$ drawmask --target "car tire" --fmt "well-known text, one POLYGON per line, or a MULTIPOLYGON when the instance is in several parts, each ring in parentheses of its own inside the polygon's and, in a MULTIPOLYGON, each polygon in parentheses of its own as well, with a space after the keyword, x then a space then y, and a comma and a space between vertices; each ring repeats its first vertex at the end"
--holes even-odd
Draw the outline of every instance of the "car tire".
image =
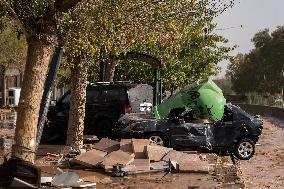
POLYGON ((251 140, 247 138, 246 138, 239 140, 236 144, 234 149, 234 153, 237 158, 241 160, 248 160, 254 155, 255 151, 255 143, 251 140))
POLYGON ((148 138, 151 144, 154 144, 162 146, 167 146, 167 141, 168 141, 166 137, 163 135, 159 133, 150 133, 148 136, 148 138))
POLYGON ((101 119, 100 121, 96 123, 95 128, 95 134, 99 140, 100 139, 101 139, 105 137, 111 137, 112 133, 113 125, 112 121, 108 119, 101 119))

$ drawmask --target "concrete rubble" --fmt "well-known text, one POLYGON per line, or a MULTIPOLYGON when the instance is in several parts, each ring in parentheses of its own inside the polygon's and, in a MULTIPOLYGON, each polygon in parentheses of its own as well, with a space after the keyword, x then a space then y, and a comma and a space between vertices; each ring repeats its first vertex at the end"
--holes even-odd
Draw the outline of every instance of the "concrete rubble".
MULTIPOLYGON (((144 139, 122 139, 120 142, 104 138, 97 143, 85 146, 81 152, 81 154, 73 158, 66 156, 69 153, 67 148, 58 149, 61 155, 55 156, 58 158, 64 156, 64 161, 70 162, 65 164, 59 164, 56 166, 61 166, 60 168, 65 169, 69 166, 75 168, 78 170, 90 170, 95 171, 104 170, 107 175, 123 177, 128 175, 132 175, 145 173, 164 172, 166 174, 172 172, 186 172, 209 173, 209 164, 206 156, 197 154, 197 152, 187 152, 172 150, 174 149, 155 145, 144 139)), ((61 188, 69 187, 70 188, 96 188, 96 183, 101 184, 112 183, 112 179, 108 178, 101 179, 90 176, 80 179, 79 174, 80 171, 70 172, 64 172, 60 169, 58 175, 54 177, 42 177, 41 182, 42 186, 53 186, 61 188)))
POLYGON ((120 142, 120 150, 121 150, 128 153, 132 154, 133 152, 132 144, 132 140, 130 139, 122 139, 120 142))
POLYGON ((148 158, 152 161, 161 161, 164 156, 172 150, 173 150, 172 148, 168 148, 160 146, 151 145, 147 145, 146 150, 146 154, 148 158))
POLYGON ((0 137, 0 150, 7 150, 11 149, 12 146, 14 141, 14 137, 16 121, 17 116, 16 112, 9 109, 0 109, 0 128, 2 131, 0 137))
POLYGON ((73 163, 75 163, 86 166, 87 167, 93 168, 98 166, 104 159, 104 158, 107 154, 107 152, 102 151, 94 149, 93 149, 84 153, 83 153, 70 161, 73 163))
POLYGON ((132 148, 135 155, 135 158, 138 159, 142 159, 146 158, 146 146, 150 144, 150 141, 147 139, 132 139, 132 148))
POLYGON ((178 172, 188 172, 209 173, 209 164, 205 157, 197 154, 197 153, 177 151, 170 148, 150 144, 149 140, 143 139, 123 139, 119 142, 104 138, 96 144, 92 146, 92 149, 70 160, 71 163, 90 168, 103 168, 106 172, 111 173, 118 172, 124 174, 117 174, 120 175, 135 174, 156 171, 161 171, 172 170, 178 172))
POLYGON ((116 165, 120 165, 124 166, 128 165, 134 161, 134 154, 130 154, 126 152, 124 152, 120 150, 112 152, 105 157, 101 164, 102 166, 107 172, 112 170, 113 166, 116 165))
POLYGON ((104 138, 99 141, 99 142, 94 145, 93 144, 93 149, 98 149, 96 150, 104 151, 108 153, 110 153, 114 151, 116 151, 120 149, 120 143, 116 141, 106 138, 104 138))
POLYGON ((9 109, 1 109, 0 112, 0 129, 15 129, 17 116, 17 112, 9 109))

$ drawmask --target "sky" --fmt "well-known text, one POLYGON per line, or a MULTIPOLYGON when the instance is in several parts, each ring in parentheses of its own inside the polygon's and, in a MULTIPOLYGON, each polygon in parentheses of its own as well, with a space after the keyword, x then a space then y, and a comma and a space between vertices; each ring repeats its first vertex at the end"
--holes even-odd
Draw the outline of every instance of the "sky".
MULTIPOLYGON (((231 55, 235 55, 239 52, 243 53, 247 53, 254 47, 251 41, 255 33, 266 28, 267 28, 271 31, 275 30, 277 26, 284 25, 284 0, 236 0, 238 3, 232 8, 228 10, 215 19, 215 21, 218 24, 216 32, 217 33, 225 37, 229 40, 229 46, 238 45, 238 48, 231 53, 231 55)), ((225 75, 226 69, 228 62, 222 62, 219 64, 222 68, 222 72, 216 76, 220 78, 225 75)))

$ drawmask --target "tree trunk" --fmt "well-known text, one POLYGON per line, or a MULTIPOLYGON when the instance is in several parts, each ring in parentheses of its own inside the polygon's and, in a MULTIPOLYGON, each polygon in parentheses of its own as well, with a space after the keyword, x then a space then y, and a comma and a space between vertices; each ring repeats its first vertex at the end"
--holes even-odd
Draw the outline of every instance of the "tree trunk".
POLYGON ((101 60, 100 59, 99 68, 99 80, 100 82, 104 82, 105 80, 105 62, 101 60))
POLYGON ((78 57, 74 59, 74 66, 71 70, 71 92, 70 107, 68 125, 67 139, 66 143, 67 145, 72 147, 73 150, 78 151, 83 144, 84 119, 85 115, 86 92, 87 83, 88 69, 88 63, 85 58, 84 60, 82 57, 78 57))
POLYGON ((18 113, 16 125, 15 138, 15 143, 12 149, 12 157, 16 157, 33 163, 35 159, 35 151, 36 143, 37 127, 40 105, 41 100, 43 91, 43 88, 48 68, 50 58, 52 54, 53 49, 53 45, 42 40, 37 39, 33 37, 29 37, 27 40, 28 50, 23 83, 22 87, 20 100, 18 109, 18 113))
POLYGON ((110 60, 109 58, 105 64, 105 80, 103 81, 109 82, 113 82, 115 69, 116 65, 116 63, 114 59, 112 58, 110 58, 110 60))

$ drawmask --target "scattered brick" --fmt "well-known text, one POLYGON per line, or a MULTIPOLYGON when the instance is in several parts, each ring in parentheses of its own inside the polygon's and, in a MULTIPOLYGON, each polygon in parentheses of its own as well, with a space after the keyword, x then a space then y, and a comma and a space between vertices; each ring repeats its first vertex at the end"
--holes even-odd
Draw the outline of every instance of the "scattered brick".
POLYGON ((121 169, 123 172, 129 172, 127 173, 132 172, 137 172, 136 166, 132 164, 128 165, 127 165, 121 169))
POLYGON ((169 168, 169 163, 164 161, 161 161, 157 162, 152 162, 150 165, 150 169, 155 170, 164 170, 168 168, 169 168))
POLYGON ((135 159, 145 159, 146 157, 146 146, 150 144, 150 141, 147 139, 132 139, 132 143, 133 151, 135 154, 135 159))
POLYGON ((95 149, 103 151, 110 153, 114 151, 116 151, 120 149, 120 143, 117 141, 112 140, 107 138, 104 138, 102 139, 97 143, 93 146, 93 149, 95 149))
POLYGON ((104 159, 104 158, 107 154, 107 152, 102 151, 94 149, 93 150, 87 151, 88 152, 82 154, 71 160, 71 162, 93 168, 94 167, 98 166, 104 159))
POLYGON ((131 164, 127 165, 121 169, 123 170, 121 171, 128 172, 145 172, 150 171, 150 160, 148 159, 134 159, 134 160, 131 164))
POLYGON ((122 139, 120 142, 120 150, 125 151, 123 152, 127 152, 131 154, 133 153, 132 140, 130 139, 122 139))
POLYGON ((179 172, 187 172, 204 173, 209 173, 209 165, 207 161, 198 160, 197 158, 197 160, 186 162, 180 162, 178 165, 179 172))
POLYGON ((113 168, 113 164, 114 165, 120 164, 124 166, 131 164, 134 160, 134 154, 130 154, 126 152, 124 152, 120 150, 112 152, 105 157, 101 164, 103 168, 107 171, 111 170, 113 168))
POLYGON ((178 164, 182 162, 189 162, 194 160, 199 159, 199 155, 195 154, 190 154, 178 151, 172 150, 168 153, 168 154, 164 156, 162 160, 168 162, 169 160, 177 162, 178 164))
POLYGON ((146 149, 146 153, 147 157, 151 160, 149 161, 160 161, 166 154, 172 150, 173 150, 172 148, 168 148, 156 145, 147 145, 146 149))
POLYGON ((129 165, 133 165, 135 166, 137 171, 149 171, 150 169, 150 160, 148 159, 136 159, 129 165))

